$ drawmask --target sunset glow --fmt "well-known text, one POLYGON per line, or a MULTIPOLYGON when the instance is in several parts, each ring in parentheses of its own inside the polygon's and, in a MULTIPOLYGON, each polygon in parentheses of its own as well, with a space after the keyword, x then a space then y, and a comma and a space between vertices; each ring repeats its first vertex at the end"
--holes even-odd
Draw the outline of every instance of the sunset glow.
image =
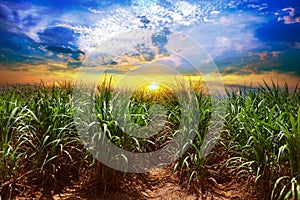
POLYGON ((148 87, 149 90, 154 91, 158 89, 159 87, 157 83, 153 82, 154 83, 151 83, 148 87))
MULTIPOLYGON (((79 70, 89 63, 89 56, 98 51, 99 55, 94 58, 96 62, 86 77, 96 76, 105 73, 115 77, 116 83, 119 78, 132 72, 139 73, 145 77, 159 76, 164 77, 172 70, 171 75, 189 75, 197 79, 202 75, 208 78, 204 81, 213 81, 214 73, 220 73, 226 87, 256 85, 260 83, 273 81, 286 82, 293 88, 300 82, 299 60, 300 52, 300 21, 299 14, 300 8, 297 1, 281 2, 240 1, 236 2, 226 1, 218 2, 190 0, 186 1, 115 1, 110 3, 85 1, 77 1, 70 3, 16 0, 0 2, 1 25, 0 34, 2 40, 0 47, 0 84, 13 83, 29 83, 76 80, 79 70), (180 40, 174 41, 173 52, 169 52, 170 38, 177 33, 183 34, 197 44, 198 49, 193 48, 190 44, 180 40), (159 63, 169 67, 168 71, 163 72, 163 68, 158 67, 154 70, 142 71, 144 65, 150 66, 154 63, 159 63), (209 72, 214 64, 219 71, 209 72), (193 64, 189 63, 191 58, 198 58, 193 64)), ((143 80, 131 79, 131 83, 146 84, 143 80)), ((156 86, 151 84, 148 90, 156 90, 156 86)))

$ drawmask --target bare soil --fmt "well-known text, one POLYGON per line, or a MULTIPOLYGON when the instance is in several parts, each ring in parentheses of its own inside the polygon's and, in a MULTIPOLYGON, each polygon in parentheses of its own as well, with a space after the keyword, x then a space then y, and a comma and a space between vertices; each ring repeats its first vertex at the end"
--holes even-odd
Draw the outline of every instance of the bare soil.
MULTIPOLYGON (((48 196, 43 196, 41 192, 32 193, 23 197, 16 197, 17 200, 33 199, 60 200, 251 200, 259 200, 264 199, 262 192, 255 188, 253 178, 242 176, 224 164, 230 156, 225 152, 213 153, 206 165, 208 171, 207 175, 201 180, 194 178, 189 186, 188 183, 187 175, 182 174, 181 179, 179 174, 173 173, 173 165, 162 168, 153 169, 152 171, 142 174, 128 174, 121 180, 120 187, 116 192, 108 192, 104 195, 90 188, 97 188, 91 184, 87 185, 82 183, 74 183, 72 187, 66 188, 64 193, 48 196)), ((101 185, 101 183, 96 182, 96 184, 101 185)))
POLYGON ((179 184, 179 177, 175 174, 173 174, 170 167, 155 169, 145 174, 143 180, 138 180, 135 182, 131 182, 123 186, 123 189, 114 193, 108 193, 104 195, 90 193, 88 192, 81 192, 83 191, 80 185, 77 185, 72 188, 67 189, 64 193, 58 195, 58 194, 47 197, 43 196, 41 192, 36 192, 36 193, 26 197, 17 197, 16 200, 34 199, 57 200, 137 200, 181 200, 211 200, 209 199, 218 200, 240 200, 259 199, 256 192, 251 184, 246 182, 239 182, 235 180, 221 181, 223 183, 218 183, 218 181, 212 177, 205 180, 205 184, 199 182, 199 186, 197 189, 197 183, 189 187, 184 183, 179 184))
MULTIPOLYGON (((179 184, 179 177, 175 174, 172 173, 171 167, 155 169, 145 174, 142 180, 131 181, 131 182, 123 186, 123 189, 117 192, 104 195, 100 195, 89 193, 80 193, 81 190, 79 185, 77 188, 70 189, 62 194, 52 196, 54 200, 96 200, 137 200, 135 199, 153 200, 208 200, 212 199, 217 200, 240 200, 259 199, 256 192, 253 188, 250 183, 241 181, 240 182, 230 179, 226 179, 229 181, 223 181, 218 182, 215 178, 211 177, 205 180, 205 184, 199 182, 199 189, 195 184, 189 188, 185 183, 179 184)), ((48 198, 40 198, 44 200, 48 198)))

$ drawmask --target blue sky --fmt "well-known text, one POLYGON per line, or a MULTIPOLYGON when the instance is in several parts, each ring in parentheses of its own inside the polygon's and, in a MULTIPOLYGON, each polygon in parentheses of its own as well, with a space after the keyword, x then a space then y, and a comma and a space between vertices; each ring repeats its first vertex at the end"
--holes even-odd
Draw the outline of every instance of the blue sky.
POLYGON ((150 63, 156 60, 167 58, 169 64, 176 66, 181 73, 193 73, 185 62, 169 55, 166 47, 169 37, 174 33, 182 33, 197 43, 215 63, 224 79, 224 83, 229 85, 257 82, 263 79, 285 80, 291 84, 296 84, 300 79, 300 7, 299 0, 279 1, 264 0, 222 1, 215 0, 182 1, 167 0, 145 1, 61 0, 54 1, 50 0, 12 1, 0 1, 0 72, 0 82, 24 82, 37 81, 41 79, 61 80, 73 78, 87 56, 97 49, 102 48, 100 55, 102 56, 100 66, 110 66, 110 72, 118 74, 124 73, 135 68, 128 66, 140 63, 150 63), (118 46, 113 46, 110 40, 126 33, 140 30, 148 30, 152 33, 149 36, 152 47, 147 46, 147 43, 140 42, 129 48, 128 43, 118 46))

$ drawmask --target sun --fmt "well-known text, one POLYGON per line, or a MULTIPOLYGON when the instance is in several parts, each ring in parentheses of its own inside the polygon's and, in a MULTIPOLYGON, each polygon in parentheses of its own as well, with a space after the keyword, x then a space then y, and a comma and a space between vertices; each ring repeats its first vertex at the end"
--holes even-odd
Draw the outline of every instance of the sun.
POLYGON ((158 89, 159 87, 157 83, 156 82, 152 82, 152 83, 148 85, 148 89, 152 91, 154 91, 158 89))

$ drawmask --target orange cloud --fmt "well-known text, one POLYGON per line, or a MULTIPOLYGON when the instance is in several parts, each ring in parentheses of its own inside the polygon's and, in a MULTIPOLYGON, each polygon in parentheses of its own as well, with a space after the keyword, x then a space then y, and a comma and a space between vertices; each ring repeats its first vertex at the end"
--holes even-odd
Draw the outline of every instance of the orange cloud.
POLYGON ((271 51, 272 57, 277 58, 280 52, 278 51, 273 51, 272 53, 271 51))
POLYGON ((279 73, 275 71, 271 71, 267 72, 264 72, 260 74, 239 75, 234 74, 222 76, 225 85, 243 85, 248 86, 253 85, 251 86, 256 86, 259 84, 263 84, 263 81, 265 81, 269 84, 273 83, 272 82, 272 81, 280 83, 279 84, 279 86, 284 86, 285 81, 289 86, 291 88, 295 88, 299 83, 300 85, 300 77, 293 73, 279 73))
POLYGON ((278 54, 281 52, 275 51, 271 52, 265 51, 264 52, 258 53, 250 52, 248 53, 248 57, 257 56, 259 57, 261 61, 263 61, 267 59, 270 53, 272 57, 278 57, 278 54))
POLYGON ((76 69, 69 69, 66 65, 58 63, 40 64, 31 65, 25 64, 19 64, 15 66, 4 67, 6 66, 0 66, 0 82, 1 84, 12 83, 37 83, 41 81, 42 80, 46 82, 50 82, 68 80, 73 80, 76 75, 76 69))
POLYGON ((259 54, 260 58, 261 61, 265 60, 268 56, 268 52, 266 51, 264 52, 263 52, 259 54))
MULTIPOLYGON (((264 80, 271 84, 272 80, 276 82, 278 81, 280 86, 283 86, 284 80, 291 88, 295 88, 297 84, 300 84, 300 77, 293 73, 284 73, 273 71, 261 71, 258 73, 257 69, 253 66, 248 65, 241 69, 232 67, 227 68, 228 73, 222 73, 222 75, 215 73, 208 74, 203 77, 197 75, 193 76, 193 75, 186 77, 185 80, 191 81, 196 84, 201 80, 206 81, 205 83, 215 88, 219 87, 223 87, 223 85, 218 83, 216 86, 216 81, 221 79, 226 87, 233 85, 257 86, 260 82, 262 85, 264 80)), ((53 71, 49 70, 49 65, 39 65, 31 66, 23 64, 14 70, 8 69, 0 65, 0 84, 11 83, 38 83, 42 80, 46 83, 51 83, 57 81, 74 81, 78 75, 78 69, 70 69, 63 65, 55 63, 51 65, 57 68, 53 71)), ((135 85, 143 83, 143 78, 150 81, 155 80, 155 82, 173 80, 174 77, 166 75, 149 77, 149 76, 138 79, 134 76, 124 76, 124 74, 108 73, 107 76, 113 76, 113 84, 122 85, 122 81, 127 80, 127 82, 135 85)), ((85 79, 90 80, 95 80, 101 74, 93 73, 86 73, 85 79)))

